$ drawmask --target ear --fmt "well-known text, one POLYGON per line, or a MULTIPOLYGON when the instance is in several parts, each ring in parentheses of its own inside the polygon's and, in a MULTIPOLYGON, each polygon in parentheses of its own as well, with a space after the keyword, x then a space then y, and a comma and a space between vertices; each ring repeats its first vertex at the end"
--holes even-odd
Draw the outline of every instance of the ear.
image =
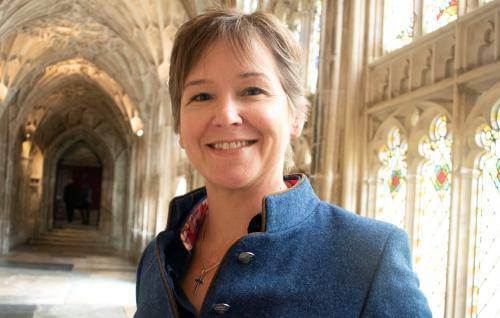
POLYGON ((305 102, 304 104, 300 106, 296 113, 293 117, 291 127, 291 139, 295 139, 300 137, 301 134, 307 117, 308 106, 305 102))
POLYGON ((299 138, 302 132, 304 124, 304 121, 303 116, 295 116, 295 118, 292 123, 291 127, 291 131, 290 136, 291 134, 291 139, 294 139, 299 138))

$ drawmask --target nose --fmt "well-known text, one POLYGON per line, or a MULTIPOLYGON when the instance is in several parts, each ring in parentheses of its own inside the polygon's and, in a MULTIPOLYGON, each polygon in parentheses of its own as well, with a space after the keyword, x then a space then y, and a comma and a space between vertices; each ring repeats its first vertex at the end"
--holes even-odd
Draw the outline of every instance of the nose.
POLYGON ((213 124, 218 127, 222 127, 237 126, 242 124, 242 119, 239 108, 237 104, 232 97, 227 97, 220 101, 219 105, 215 108, 215 112, 213 120, 213 124))

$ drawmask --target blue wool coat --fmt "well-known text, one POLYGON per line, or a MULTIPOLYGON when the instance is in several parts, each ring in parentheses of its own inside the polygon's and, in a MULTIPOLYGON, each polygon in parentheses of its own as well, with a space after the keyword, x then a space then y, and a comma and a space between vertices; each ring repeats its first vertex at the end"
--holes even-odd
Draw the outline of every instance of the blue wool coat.
MULTIPOLYGON (((200 317, 316 317, 432 317, 427 302, 419 288, 419 282, 412 269, 407 236, 405 232, 389 224, 361 217, 320 200, 314 193, 306 177, 302 176, 300 181, 287 191, 266 197, 263 202, 262 221, 262 232, 251 233, 243 237, 228 250, 210 286, 199 314, 200 317), (250 252, 255 256, 241 259, 245 252, 250 252)), ((168 225, 145 250, 139 264, 137 276, 137 307, 136 318, 167 317, 180 317, 176 302, 172 268, 177 260, 166 260, 171 242, 176 239, 189 211, 206 194, 203 188, 174 199, 171 203, 168 225)))

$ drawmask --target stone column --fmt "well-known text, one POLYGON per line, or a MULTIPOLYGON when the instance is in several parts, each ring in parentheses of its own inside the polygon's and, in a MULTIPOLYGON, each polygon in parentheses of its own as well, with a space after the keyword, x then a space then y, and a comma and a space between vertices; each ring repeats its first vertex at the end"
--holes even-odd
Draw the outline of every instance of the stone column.
POLYGON ((416 169, 413 169, 413 171, 408 171, 406 179, 407 180, 406 197, 405 221, 406 229, 408 234, 410 245, 410 247, 413 251, 413 245, 414 241, 416 209, 417 191, 417 180, 416 169))
POLYGON ((465 128, 466 110, 476 102, 474 98, 470 98, 461 86, 454 84, 453 104, 452 133, 453 138, 452 151, 452 180, 450 216, 450 231, 448 259, 448 268, 447 289, 450 296, 446 298, 446 318, 459 317, 465 318, 467 302, 467 296, 470 296, 467 286, 467 279, 473 278, 468 268, 468 262, 470 258, 470 249, 469 251, 471 215, 474 215, 472 201, 473 196, 477 195, 477 191, 472 191, 472 186, 474 181, 479 176, 473 176, 474 172, 474 167, 466 167, 468 154, 467 147, 467 136, 464 132, 465 128))
POLYGON ((319 104, 314 117, 316 129, 313 149, 315 160, 314 182, 321 198, 331 202, 338 203, 351 210, 359 210, 360 193, 362 140, 364 135, 365 125, 361 119, 364 102, 363 83, 363 74, 366 64, 365 42, 366 2, 361 0, 349 1, 331 1, 326 2, 325 14, 322 33, 322 49, 320 67, 319 104))
POLYGON ((340 146, 342 118, 344 113, 340 101, 341 61, 344 5, 344 1, 327 0, 324 5, 322 21, 318 87, 318 102, 312 113, 313 135, 312 151, 313 155, 312 172, 312 182, 318 194, 322 199, 333 202, 340 202, 340 146))
POLYGON ((448 298, 455 299, 453 303, 448 304, 447 317, 463 318, 467 317, 467 307, 471 302, 472 291, 471 288, 473 278, 471 269, 473 265, 469 263, 471 250, 470 246, 472 219, 475 213, 473 209, 473 194, 477 194, 477 181, 479 177, 479 171, 473 169, 463 168, 457 170, 457 176, 453 178, 459 182, 461 197, 457 200, 456 204, 452 204, 452 213, 458 213, 455 226, 458 233, 453 241, 456 248, 450 249, 450 254, 453 258, 454 262, 454 267, 453 276, 449 276, 452 281, 449 285, 454 294, 448 298))
POLYGON ((6 203, 7 203, 7 190, 8 186, 6 181, 7 177, 8 153, 9 127, 8 114, 8 109, 6 109, 0 118, 0 255, 7 252, 9 243, 8 230, 10 221, 6 203))

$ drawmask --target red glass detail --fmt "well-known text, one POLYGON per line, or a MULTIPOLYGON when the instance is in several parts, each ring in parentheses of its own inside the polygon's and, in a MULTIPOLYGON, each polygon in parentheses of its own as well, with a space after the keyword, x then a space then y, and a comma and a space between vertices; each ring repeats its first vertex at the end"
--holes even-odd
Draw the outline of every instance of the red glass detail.
POLYGON ((443 170, 441 170, 438 175, 437 178, 438 182, 442 185, 446 182, 447 178, 447 175, 445 171, 443 170))
POLYGON ((395 188, 399 185, 400 181, 399 177, 396 175, 395 174, 392 178, 392 181, 391 185, 394 189, 395 188))

